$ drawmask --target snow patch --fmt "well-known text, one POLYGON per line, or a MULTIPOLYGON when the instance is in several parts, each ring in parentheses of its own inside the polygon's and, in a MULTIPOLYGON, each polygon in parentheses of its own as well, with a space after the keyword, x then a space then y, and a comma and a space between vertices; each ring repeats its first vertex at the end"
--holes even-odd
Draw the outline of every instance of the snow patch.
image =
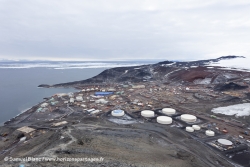
POLYGON ((167 64, 163 64, 160 66, 170 66, 175 64, 177 62, 172 62, 174 63, 167 64))
POLYGON ((244 58, 239 58, 229 59, 221 60, 218 62, 211 62, 211 63, 207 65, 210 66, 215 66, 226 67, 228 67, 223 69, 230 70, 235 70, 239 69, 241 71, 250 71, 250 65, 249 67, 250 62, 250 58, 246 58, 248 57, 244 58), (237 69, 232 69, 232 68, 236 68, 237 69))
POLYGON ((244 103, 242 104, 232 105, 225 107, 220 107, 212 109, 213 114, 214 113, 218 113, 226 115, 231 115, 240 116, 238 117, 243 116, 249 116, 250 114, 250 103, 244 103))
POLYGON ((202 84, 206 85, 211 83, 212 78, 206 78, 204 79, 198 79, 194 80, 194 83, 197 84, 202 84))

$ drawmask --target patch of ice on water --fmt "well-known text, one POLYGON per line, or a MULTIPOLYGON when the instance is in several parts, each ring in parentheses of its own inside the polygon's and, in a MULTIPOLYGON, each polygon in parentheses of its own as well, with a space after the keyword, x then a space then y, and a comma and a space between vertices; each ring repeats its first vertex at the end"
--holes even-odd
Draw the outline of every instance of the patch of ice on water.
POLYGON ((137 63, 139 62, 45 62, 47 63, 41 62, 12 62, 8 63, 4 62, 0 62, 0 69, 19 69, 38 68, 43 68, 62 69, 76 69, 95 68, 106 68, 123 67, 138 66, 143 65, 148 63, 141 62, 137 63))

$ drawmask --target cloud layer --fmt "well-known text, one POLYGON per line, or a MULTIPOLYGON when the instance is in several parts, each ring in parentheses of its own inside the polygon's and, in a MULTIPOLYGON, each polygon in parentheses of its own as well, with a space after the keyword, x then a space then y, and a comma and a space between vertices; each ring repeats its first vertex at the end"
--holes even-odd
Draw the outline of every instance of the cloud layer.
POLYGON ((250 57, 250 2, 247 0, 240 0, 236 1, 230 0, 212 0, 208 1, 192 0, 187 1, 183 0, 176 1, 172 0, 151 1, 143 0, 128 0, 124 1, 110 0, 96 0, 92 1, 82 0, 27 0, 23 1, 15 0, 0 0, 0 59, 47 59, 74 60, 78 59, 95 60, 136 59, 170 59, 174 60, 187 59, 189 60, 207 58, 213 58, 225 55, 239 55, 250 57))

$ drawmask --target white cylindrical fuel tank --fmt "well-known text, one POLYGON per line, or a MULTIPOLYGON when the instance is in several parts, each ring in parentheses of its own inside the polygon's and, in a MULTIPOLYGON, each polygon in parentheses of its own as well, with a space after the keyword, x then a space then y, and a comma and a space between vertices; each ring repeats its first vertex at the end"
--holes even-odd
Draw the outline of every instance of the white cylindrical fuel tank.
POLYGON ((123 116, 124 115, 124 111, 122 110, 113 110, 111 113, 112 116, 117 116, 115 117, 123 116))
POLYGON ((191 123, 196 121, 197 119, 197 117, 193 115, 187 114, 182 114, 181 116, 181 120, 182 120, 186 122, 190 122, 191 123))
POLYGON ((175 114, 176 112, 176 110, 171 108, 163 108, 162 111, 162 113, 169 115, 175 114))
POLYGON ((201 129, 200 126, 196 125, 192 125, 192 128, 195 130, 200 130, 201 129))
POLYGON ((229 140, 225 139, 218 139, 217 141, 221 144, 226 146, 230 146, 234 144, 229 140))
POLYGON ((214 136, 215 135, 214 131, 208 130, 206 130, 205 134, 208 136, 214 136))
POLYGON ((154 111, 148 110, 143 110, 142 112, 141 110, 141 115, 144 117, 154 117, 155 113, 154 115, 154 111))
POLYGON ((172 122, 172 118, 167 116, 158 116, 157 118, 157 122, 160 124, 171 124, 172 122))
POLYGON ((194 129, 191 127, 186 127, 186 131, 189 132, 194 132, 194 129))

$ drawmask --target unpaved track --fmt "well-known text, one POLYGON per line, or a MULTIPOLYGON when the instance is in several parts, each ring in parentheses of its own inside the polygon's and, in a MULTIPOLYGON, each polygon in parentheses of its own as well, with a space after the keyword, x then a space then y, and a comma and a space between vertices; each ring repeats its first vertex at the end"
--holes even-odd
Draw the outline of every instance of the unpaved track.
POLYGON ((77 139, 71 135, 71 133, 72 129, 69 129, 62 134, 69 136, 71 139, 68 143, 64 143, 60 144, 57 146, 51 149, 46 150, 46 151, 39 155, 41 157, 45 157, 54 158, 58 157, 55 155, 55 151, 60 150, 65 150, 67 147, 69 145, 76 141, 77 139))

